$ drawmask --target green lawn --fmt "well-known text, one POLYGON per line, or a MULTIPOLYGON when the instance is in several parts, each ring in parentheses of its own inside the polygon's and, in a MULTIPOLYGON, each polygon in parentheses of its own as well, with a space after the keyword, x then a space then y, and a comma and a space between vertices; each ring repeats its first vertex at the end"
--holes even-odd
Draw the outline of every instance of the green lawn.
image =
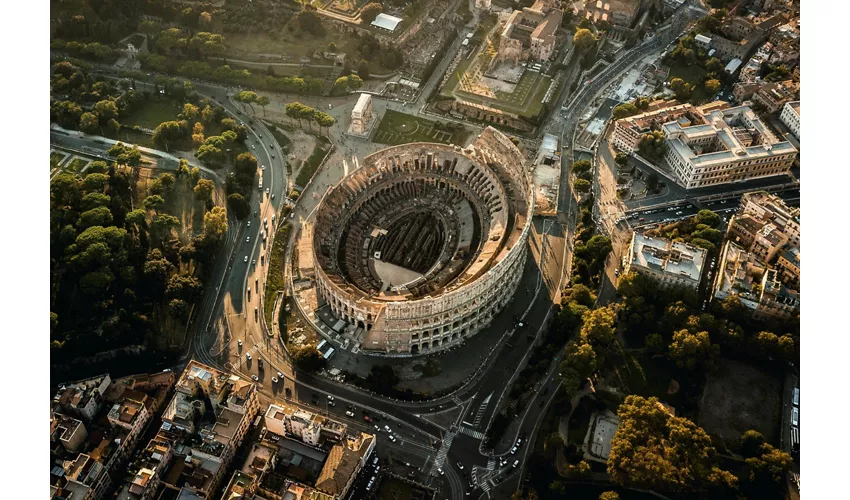
POLYGON ((325 156, 330 146, 329 140, 323 136, 317 136, 317 141, 311 156, 302 164, 294 183, 302 189, 306 186, 318 168, 322 160, 325 156))
POLYGON ((52 170, 58 167, 59 164, 66 155, 58 152, 50 152, 50 169, 52 170))
POLYGON ((182 104, 172 100, 155 100, 151 99, 133 113, 122 120, 122 124, 133 126, 137 125, 144 128, 155 129, 160 123, 172 120, 176 120, 178 115, 182 112, 182 104))
POLYGON ((469 131, 462 127, 456 130, 441 125, 434 121, 387 109, 373 137, 373 142, 394 145, 416 142, 432 142, 463 145, 469 135, 469 131))
POLYGON ((65 170, 72 173, 79 173, 83 167, 85 167, 90 161, 80 158, 75 158, 70 162, 66 165, 65 170))
POLYGON ((131 130, 133 129, 122 128, 118 134, 113 138, 127 144, 133 144, 144 147, 159 149, 153 141, 152 136, 139 131, 131 130))
MULTIPOLYGON (((285 285, 283 273, 286 246, 287 244, 291 227, 287 222, 278 228, 274 240, 273 246, 269 258, 269 269, 264 300, 264 316, 267 324, 271 330, 274 304, 278 291, 285 291, 285 285)), ((288 213, 288 209, 281 212, 279 220, 286 220, 288 213)))
POLYGON ((705 102, 712 96, 706 94, 703 84, 706 72, 703 68, 697 65, 690 66, 679 63, 670 66, 670 72, 668 80, 675 78, 680 78, 686 82, 694 85, 694 90, 691 95, 690 100, 691 103, 698 104, 705 102))

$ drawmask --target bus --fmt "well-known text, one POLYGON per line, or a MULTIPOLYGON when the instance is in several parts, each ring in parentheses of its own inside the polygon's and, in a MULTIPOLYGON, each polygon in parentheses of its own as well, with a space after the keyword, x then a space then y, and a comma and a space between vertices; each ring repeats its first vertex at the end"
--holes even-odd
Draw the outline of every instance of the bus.
POLYGON ((262 191, 263 187, 263 177, 262 172, 260 172, 259 177, 259 191, 262 191))
POLYGON ((793 426, 798 426, 799 424, 799 408, 795 407, 792 410, 792 415, 791 422, 793 426))
POLYGON ((799 406, 799 402, 800 390, 799 388, 794 388, 793 399, 793 405, 795 406, 799 406))

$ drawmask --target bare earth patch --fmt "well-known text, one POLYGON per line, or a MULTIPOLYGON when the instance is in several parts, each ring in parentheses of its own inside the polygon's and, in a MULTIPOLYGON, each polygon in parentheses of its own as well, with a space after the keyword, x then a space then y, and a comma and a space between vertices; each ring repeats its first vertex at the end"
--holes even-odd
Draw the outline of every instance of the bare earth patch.
POLYGON ((742 433, 751 429, 761 432, 769 443, 776 443, 778 437, 776 433, 781 415, 782 384, 777 378, 754 367, 740 362, 723 359, 715 373, 708 377, 700 407, 698 422, 708 433, 719 436, 728 446, 739 438, 742 433))

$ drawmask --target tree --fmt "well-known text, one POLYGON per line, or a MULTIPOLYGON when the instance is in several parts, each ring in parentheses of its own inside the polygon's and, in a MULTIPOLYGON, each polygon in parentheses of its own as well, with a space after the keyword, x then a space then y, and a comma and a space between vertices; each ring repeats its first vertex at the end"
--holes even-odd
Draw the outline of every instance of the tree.
POLYGON ((244 104, 248 104, 252 111, 252 114, 254 114, 254 109, 252 104, 257 102, 258 97, 255 92, 246 90, 238 93, 234 98, 238 102, 240 102, 244 104))
POLYGON ((592 346, 585 342, 578 343, 572 341, 567 344, 565 351, 565 356, 560 366, 562 370, 569 369, 573 369, 581 379, 590 377, 597 369, 597 356, 592 346))
POLYGON ((187 121, 175 121, 173 120, 160 123, 154 130, 153 137, 154 143, 161 147, 165 147, 167 151, 169 146, 187 137, 188 133, 189 133, 187 121))
POLYGON ((158 214, 153 217, 152 222, 154 227, 164 235, 166 235, 170 232, 172 228, 180 226, 180 221, 176 217, 169 214, 158 214))
POLYGON ((102 100, 93 105, 93 111, 98 117, 99 123, 104 124, 110 120, 118 117, 119 111, 114 101, 110 100, 102 100))
POLYGON ((375 2, 367 3, 361 10, 360 15, 362 22, 367 25, 372 23, 375 19, 383 10, 383 6, 379 3, 375 2))
POLYGON ((168 304, 168 313, 173 317, 177 319, 183 319, 187 317, 189 311, 189 307, 187 303, 183 300, 175 298, 171 300, 168 304))
POLYGON ((608 307, 603 307, 585 313, 582 326, 580 332, 581 339, 585 342, 595 345, 605 345, 611 342, 614 337, 614 330, 613 326, 616 318, 614 311, 608 307))
POLYGON ((120 142, 111 147, 107 152, 108 155, 115 159, 115 162, 120 165, 124 165, 134 167, 138 167, 141 163, 141 153, 137 146, 132 146, 124 144, 120 142))
POLYGON ((758 456, 761 452, 762 445, 765 443, 765 438, 761 433, 755 430, 748 430, 742 434, 739 440, 739 445, 743 456, 747 458, 758 456))
POLYGON ((676 362, 677 366, 691 370, 695 369, 698 366, 711 366, 716 358, 719 354, 719 346, 713 345, 710 341, 708 332, 689 333, 685 328, 674 333, 672 343, 670 344, 669 351, 670 358, 676 362))
POLYGON ((613 249, 610 238, 602 235, 595 235, 589 239, 586 245, 587 250, 596 262, 604 262, 608 255, 613 249))
POLYGON ((619 105, 618 105, 613 108, 613 115, 614 119, 619 119, 624 118, 638 114, 640 112, 636 106, 632 103, 624 103, 619 105))
POLYGON ((263 108, 264 118, 265 116, 265 107, 270 104, 270 100, 268 97, 264 96, 258 96, 256 102, 257 104, 263 108))
POLYGON ((94 226, 108 226, 112 224, 113 218, 112 214, 108 207, 100 206, 101 207, 96 207, 81 213, 77 222, 77 226, 83 229, 94 226))
POLYGON ((576 192, 583 194, 589 192, 591 188, 591 183, 584 179, 575 179, 573 186, 576 192))
POLYGON ((778 337, 774 333, 767 331, 762 331, 757 334, 755 338, 757 348, 762 357, 766 358, 775 355, 778 351, 778 337))
POLYGON ((83 112, 81 107, 73 101, 59 101, 51 104, 51 119, 59 123, 62 127, 71 129, 76 128, 83 112))
POLYGON ((681 101, 688 99, 693 89, 693 85, 689 84, 680 78, 673 78, 670 82, 669 86, 676 94, 677 99, 681 101))
POLYGON ((80 116, 79 125, 80 130, 88 134, 94 134, 98 132, 99 126, 98 119, 96 115, 90 112, 85 112, 80 116))
POLYGON ((223 235, 227 233, 228 228, 226 211, 224 207, 216 206, 204 214, 204 236, 214 241, 218 241, 223 235))
POLYGON ((779 354, 785 362, 792 362, 796 361, 796 345, 792 335, 785 334, 778 338, 778 352, 779 354))
POLYGON ((589 308, 595 305, 596 297, 588 287, 582 284, 577 284, 566 290, 568 296, 568 300, 579 304, 589 308))
POLYGON ((721 83, 718 79, 710 79, 705 81, 704 85, 706 90, 710 94, 714 94, 720 89, 721 83))
POLYGON ((576 175, 580 175, 589 172, 593 166, 589 160, 580 160, 572 163, 572 170, 576 175))
POLYGON ((314 119, 321 129, 323 127, 327 129, 335 124, 335 119, 330 115, 324 112, 318 112, 314 115, 314 119))
POLYGON ((228 205, 234 214, 238 219, 243 220, 250 215, 250 207, 244 196, 238 193, 233 193, 227 196, 227 201, 228 205))
POLYGON ((619 494, 614 491, 607 491, 600 494, 599 499, 600 500, 620 500, 620 498, 619 494))
POLYGON ((84 178, 82 182, 82 188, 84 191, 91 192, 93 191, 102 192, 104 188, 108 183, 109 179, 109 175, 98 173, 91 173, 84 178))
POLYGON ((333 42, 329 42, 327 49, 328 52, 332 53, 336 53, 337 49, 337 45, 333 42))
MULTIPOLYGON (((209 164, 216 165, 222 161, 224 157, 224 152, 220 148, 208 143, 205 143, 198 148, 195 156, 204 163, 209 164)), ((209 141, 210 137, 206 139, 209 141)))
POLYGON ((357 68, 357 72, 359 76, 363 79, 369 78, 369 66, 367 61, 361 59, 358 64, 357 68))
POLYGON ((749 487, 754 492, 758 492, 763 495, 768 492, 778 494, 785 489, 785 478, 793 462, 791 456, 786 452, 776 448, 765 442, 761 447, 761 454, 755 457, 747 458, 745 462, 747 467, 749 487))
POLYGON ((292 357, 295 365, 300 369, 310 373, 314 373, 324 368, 325 360, 321 353, 314 346, 305 346, 294 353, 292 357))
POLYGON ((204 179, 200 179, 193 189, 196 200, 197 199, 205 202, 211 199, 212 194, 215 189, 215 184, 210 180, 204 179))
POLYGON ((659 130, 656 130, 643 135, 639 141, 638 148, 641 155, 649 159, 657 160, 662 158, 667 151, 668 146, 665 141, 665 137, 663 132, 659 130))
POLYGON ((199 14, 199 17, 198 22, 199 26, 206 28, 209 27, 212 21, 212 17, 210 13, 205 11, 199 14))
POLYGON ((734 488, 734 477, 715 466, 715 451, 706 432, 687 418, 671 416, 656 398, 645 398, 629 394, 618 410, 620 425, 612 439, 607 470, 611 481, 622 486, 652 489, 656 491, 681 493, 706 491, 718 487, 734 488))
POLYGON ((573 43, 575 47, 577 52, 584 52, 595 44, 596 40, 591 31, 583 28, 576 29, 573 39, 573 43))
POLYGON ((152 195, 147 197, 146 197, 143 203, 145 210, 158 212, 157 211, 165 204, 165 200, 161 196, 157 195, 152 195))
POLYGON ((705 224, 713 228, 715 228, 719 226, 721 220, 718 214, 710 210, 702 209, 697 214, 695 218, 696 224, 705 224))

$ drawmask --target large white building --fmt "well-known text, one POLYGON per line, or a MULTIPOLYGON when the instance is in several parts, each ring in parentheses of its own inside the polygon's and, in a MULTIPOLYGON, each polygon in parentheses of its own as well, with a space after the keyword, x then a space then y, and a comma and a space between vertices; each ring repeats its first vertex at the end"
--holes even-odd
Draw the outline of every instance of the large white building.
POLYGON ((745 181, 751 179, 779 175, 788 171, 797 156, 797 149, 787 141, 778 141, 749 107, 740 106, 721 110, 715 110, 704 116, 706 123, 694 125, 677 121, 665 123, 662 127, 668 148, 665 158, 681 185, 688 189, 745 181))
POLYGON ((792 101, 785 104, 779 118, 791 131, 798 140, 800 139, 800 101, 792 101))
POLYGON ((657 281, 663 288, 676 287, 684 287, 696 290, 700 282, 702 271, 705 263, 706 249, 679 242, 673 242, 664 238, 650 237, 634 231, 625 272, 636 272, 657 281))

